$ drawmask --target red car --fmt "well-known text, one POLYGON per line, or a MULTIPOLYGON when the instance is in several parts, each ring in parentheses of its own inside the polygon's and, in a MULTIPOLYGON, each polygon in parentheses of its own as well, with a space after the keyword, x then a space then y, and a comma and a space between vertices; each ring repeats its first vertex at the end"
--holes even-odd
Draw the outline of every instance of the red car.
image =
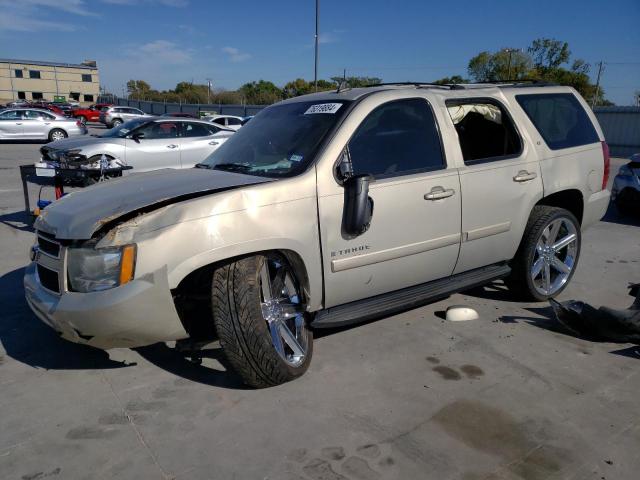
POLYGON ((51 104, 52 103, 38 102, 34 102, 28 105, 35 108, 39 108, 48 110, 54 113, 59 115, 64 116, 64 111, 55 105, 51 104))
POLYGON ((89 106, 88 108, 76 108, 72 110, 72 116, 78 119, 84 124, 87 122, 99 122, 99 115, 102 108, 111 106, 113 104, 105 103, 100 103, 89 106))

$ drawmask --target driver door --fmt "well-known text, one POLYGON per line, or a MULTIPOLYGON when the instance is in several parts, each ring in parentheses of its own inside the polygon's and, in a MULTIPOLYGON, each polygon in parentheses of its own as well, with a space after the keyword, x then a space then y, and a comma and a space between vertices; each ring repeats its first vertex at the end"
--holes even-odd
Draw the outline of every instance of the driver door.
POLYGON ((178 136, 178 124, 174 120, 164 122, 151 122, 133 131, 125 140, 126 158, 127 164, 132 167, 134 173, 166 168, 180 168, 180 146, 178 136))
MULTIPOLYGON (((423 283, 451 275, 459 252, 461 233, 461 200, 459 179, 457 169, 447 167, 434 115, 430 105, 424 98, 410 98, 388 102, 374 108, 364 119, 348 143, 354 174, 372 174, 375 178, 368 193, 373 202, 373 214, 369 229, 359 236, 349 237, 343 231, 344 189, 336 182, 324 183, 318 199, 325 286, 325 309, 334 306, 423 283)), ((318 176, 332 173, 318 172, 318 176)))

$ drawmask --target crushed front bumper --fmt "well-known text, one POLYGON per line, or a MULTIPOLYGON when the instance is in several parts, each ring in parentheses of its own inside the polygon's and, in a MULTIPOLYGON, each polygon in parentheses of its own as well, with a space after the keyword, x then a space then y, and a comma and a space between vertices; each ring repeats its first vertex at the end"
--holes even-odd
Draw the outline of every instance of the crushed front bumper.
POLYGON ((78 343, 104 349, 122 347, 129 348, 143 346, 158 342, 182 339, 188 336, 181 323, 172 298, 168 284, 166 269, 162 269, 136 279, 125 285, 104 291, 87 293, 65 292, 57 295, 42 287, 38 277, 35 263, 31 263, 25 270, 24 284, 26 300, 33 312, 45 323, 60 333, 63 338, 78 343))

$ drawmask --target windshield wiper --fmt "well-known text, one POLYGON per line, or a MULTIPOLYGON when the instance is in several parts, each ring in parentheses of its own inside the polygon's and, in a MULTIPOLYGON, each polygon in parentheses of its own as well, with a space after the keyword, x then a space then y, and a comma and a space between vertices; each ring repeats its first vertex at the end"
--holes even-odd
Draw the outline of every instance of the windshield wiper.
POLYGON ((235 172, 233 171, 245 172, 249 172, 252 168, 251 166, 233 163, 221 163, 217 164, 210 168, 221 170, 230 171, 235 172))

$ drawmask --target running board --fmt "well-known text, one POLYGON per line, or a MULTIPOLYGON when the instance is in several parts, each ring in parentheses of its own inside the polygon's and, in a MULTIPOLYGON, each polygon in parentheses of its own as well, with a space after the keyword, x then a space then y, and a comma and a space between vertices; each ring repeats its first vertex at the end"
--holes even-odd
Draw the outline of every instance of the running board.
POLYGON ((509 275, 511 268, 507 265, 502 263, 476 269, 419 285, 333 307, 317 312, 311 324, 312 327, 321 328, 333 328, 371 320, 399 312, 409 310, 433 301, 441 299, 453 293, 479 286, 509 275))

